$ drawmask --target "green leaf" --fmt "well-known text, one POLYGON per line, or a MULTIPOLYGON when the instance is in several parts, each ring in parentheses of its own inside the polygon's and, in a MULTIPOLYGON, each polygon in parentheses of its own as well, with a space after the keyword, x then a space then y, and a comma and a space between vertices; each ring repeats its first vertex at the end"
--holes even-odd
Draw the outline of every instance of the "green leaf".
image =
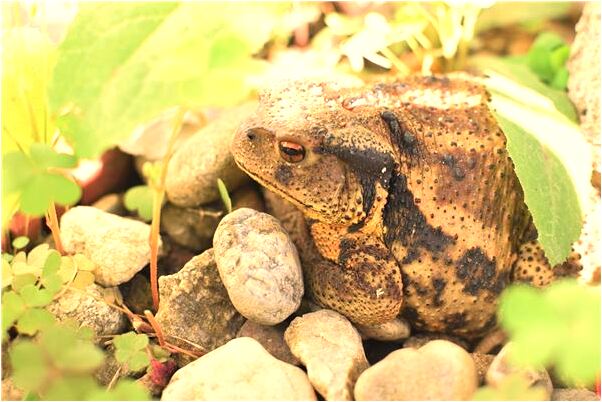
POLYGON ((477 57, 472 59, 471 64, 480 69, 486 74, 496 73, 505 77, 511 80, 516 84, 533 90, 544 96, 553 102, 555 108, 573 122, 578 122, 578 115, 573 104, 565 91, 556 89, 549 87, 540 81, 536 75, 524 64, 519 60, 506 58, 484 57, 477 57))
MULTIPOLYGON (((34 285, 37 281, 37 276, 27 273, 25 274, 16 274, 13 276, 12 285, 13 290, 20 293, 22 288, 27 286, 34 285)), ((16 263, 17 267, 22 264, 17 264, 16 263)))
POLYGON ((42 278, 41 282, 46 290, 53 296, 61 290, 63 283, 62 277, 58 274, 52 274, 42 278))
POLYGON ((244 84, 250 70, 262 63, 251 58, 269 38, 279 12, 289 6, 254 3, 166 3, 123 3, 83 4, 58 52, 58 58, 50 88, 49 98, 52 109, 58 116, 58 123, 62 133, 74 146, 77 156, 92 157, 125 139, 138 124, 148 121, 176 104, 191 108, 208 105, 232 105, 244 99, 249 93, 250 88, 244 84))
POLYGON ((9 350, 9 354, 12 370, 12 376, 15 386, 25 391, 36 391, 44 382, 48 373, 48 365, 44 358, 44 354, 42 348, 38 345, 28 340, 20 340, 11 345, 9 350))
POLYGON ((503 379, 499 386, 497 387, 488 386, 479 388, 472 398, 472 400, 478 401, 495 400, 502 401, 519 400, 537 400, 542 401, 547 400, 546 390, 540 386, 530 387, 528 381, 519 375, 510 375, 503 379))
POLYGON ((61 263, 61 255, 55 250, 50 250, 45 261, 42 272, 42 278, 53 275, 58 273, 61 263))
POLYGON ((12 270, 9 261, 3 258, 2 261, 2 288, 8 287, 12 284, 13 276, 12 270))
POLYGON ((217 181, 218 190, 223 203, 226 208, 227 213, 233 212, 232 211, 232 202, 225 184, 222 180, 218 178, 217 181))
POLYGON ((75 373, 87 373, 92 371, 101 365, 104 358, 104 353, 89 340, 82 340, 76 328, 62 324, 50 327, 41 333, 41 342, 47 352, 51 358, 55 366, 65 371, 75 373))
POLYGON ((52 202, 62 205, 73 205, 81 198, 81 189, 76 183, 59 174, 43 173, 35 176, 23 189, 21 199, 21 210, 25 213, 34 216, 42 216, 49 207, 52 202))
POLYGON ((28 237, 26 236, 19 236, 13 240, 12 245, 14 249, 20 249, 24 248, 28 245, 30 241, 28 237))
POLYGON ((550 86, 553 88, 561 90, 565 90, 567 87, 569 75, 568 69, 565 66, 557 71, 552 81, 550 82, 550 86))
POLYGON ((115 356, 118 362, 128 365, 128 368, 133 371, 137 371, 147 366, 150 362, 149 358, 145 350, 149 341, 147 336, 143 334, 137 334, 133 332, 130 332, 114 337, 113 342, 116 349, 115 352, 115 356))
POLYGON ((36 333, 49 327, 55 323, 55 317, 51 313, 44 309, 36 308, 33 308, 26 310, 17 322, 16 326, 19 333, 32 336, 36 334, 36 333))
POLYGON ((2 328, 3 332, 10 328, 22 315, 26 309, 25 304, 21 296, 13 291, 8 291, 2 294, 2 304, 1 308, 2 312, 2 328))
POLYGON ((510 358, 514 364, 531 366, 554 367, 561 377, 571 385, 583 384, 593 385, 600 370, 600 339, 601 311, 599 290, 594 287, 580 285, 573 280, 562 280, 554 283, 547 288, 539 290, 523 286, 512 286, 506 289, 501 297, 498 311, 500 323, 508 333, 512 343, 510 358))
POLYGON ((47 305, 51 302, 54 295, 53 293, 46 289, 39 289, 36 285, 29 284, 20 289, 19 293, 25 301, 27 306, 32 307, 43 307, 47 305))
POLYGON ((141 185, 132 187, 126 191, 124 198, 124 206, 130 211, 137 211, 138 215, 146 221, 150 221, 152 218, 153 206, 154 198, 152 189, 146 185, 141 185))
POLYGON ((52 149, 49 145, 38 143, 33 143, 30 148, 30 156, 36 166, 41 169, 56 168, 73 168, 77 166, 77 159, 75 156, 62 153, 58 153, 52 149))
POLYGON ((590 182, 592 157, 591 148, 585 141, 580 132, 579 127, 560 114, 549 99, 490 70, 486 84, 491 94, 490 107, 494 110, 494 115, 507 137, 507 148, 515 166, 515 170, 524 191, 525 201, 531 213, 539 235, 538 239, 552 265, 563 262, 570 252, 571 245, 579 236, 582 225, 583 211, 589 210, 591 202, 588 197, 591 186, 590 182))
POLYGON ((28 148, 33 142, 44 142, 49 141, 54 130, 51 123, 50 115, 47 111, 46 93, 48 80, 54 64, 55 54, 55 47, 44 31, 37 28, 20 27, 3 31, 2 74, 2 154, 28 148))
POLYGON ((127 378, 121 378, 112 390, 100 389, 88 395, 88 400, 101 400, 105 401, 118 400, 150 400, 151 398, 147 390, 137 382, 127 378))
POLYGON ((43 394, 44 400, 71 400, 75 401, 80 400, 94 400, 90 395, 101 390, 100 386, 96 382, 92 375, 80 375, 76 376, 68 376, 60 378, 52 382, 47 391, 43 394))

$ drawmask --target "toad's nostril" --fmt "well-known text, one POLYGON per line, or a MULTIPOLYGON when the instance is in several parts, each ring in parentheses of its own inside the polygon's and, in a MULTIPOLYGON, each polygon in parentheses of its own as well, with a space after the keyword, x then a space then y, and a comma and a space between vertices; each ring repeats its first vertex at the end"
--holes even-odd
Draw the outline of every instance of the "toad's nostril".
POLYGON ((256 138, 256 134, 251 130, 248 130, 246 134, 247 138, 251 141, 252 141, 256 138))

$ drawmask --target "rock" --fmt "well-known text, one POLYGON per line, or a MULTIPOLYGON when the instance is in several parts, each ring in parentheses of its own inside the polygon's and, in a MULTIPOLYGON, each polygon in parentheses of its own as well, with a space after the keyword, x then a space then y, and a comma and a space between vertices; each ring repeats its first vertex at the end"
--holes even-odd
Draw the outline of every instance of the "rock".
POLYGON ((293 354, 306 366, 309 378, 315 389, 327 400, 353 400, 353 387, 358 377, 369 365, 364 353, 360 335, 346 318, 337 312, 330 310, 321 310, 295 318, 285 332, 285 340, 293 354))
POLYGON ((169 250, 166 255, 159 260, 158 266, 159 276, 173 274, 179 272, 184 266, 188 262, 194 257, 199 254, 192 251, 173 242, 171 238, 167 237, 165 239, 164 245, 168 245, 170 247, 163 247, 169 250))
POLYGON ((195 207, 221 199, 216 183, 218 178, 222 179, 230 192, 249 180, 248 176, 238 168, 229 149, 235 130, 241 121, 256 109, 256 104, 249 103, 240 107, 231 109, 187 139, 175 152, 169 164, 166 180, 166 191, 167 199, 175 205, 182 207, 195 207))
POLYGON ((292 354, 284 339, 284 333, 286 326, 282 324, 275 326, 269 326, 261 325, 249 320, 247 320, 240 329, 236 337, 249 337, 254 339, 260 343, 271 355, 287 363, 295 365, 299 365, 300 361, 292 354))
POLYGON ((260 324, 273 325, 280 323, 298 309, 304 291, 301 266, 296 249, 288 235, 273 216, 246 208, 241 208, 227 215, 220 223, 215 233, 213 242, 215 253, 215 258, 221 278, 235 307, 243 316, 260 324))
POLYGON ((94 271, 96 282, 106 287, 115 286, 128 281, 138 272, 149 263, 150 255, 149 238, 150 226, 145 223, 107 213, 95 208, 86 206, 77 206, 66 212, 61 219, 61 238, 65 251, 71 254, 82 253, 98 266, 94 271))
POLYGON ((304 372, 299 368, 283 362, 270 355, 258 342, 250 338, 243 337, 235 339, 205 355, 177 371, 163 392, 161 400, 316 400, 315 393, 304 372))
POLYGON ((355 386, 355 400, 466 400, 471 398, 478 386, 477 373, 474 363, 469 353, 454 343, 442 340, 436 340, 428 343, 419 349, 409 348, 402 348, 391 353, 384 359, 362 373, 355 386))
POLYGON ((468 344, 464 341, 458 338, 451 336, 440 334, 418 334, 409 337, 404 343, 404 348, 413 348, 417 349, 423 346, 432 341, 437 340, 443 340, 448 341, 454 343, 459 346, 466 350, 469 350, 468 344))
POLYGON ((167 202, 162 209, 161 229, 165 233, 176 243, 195 251, 200 252, 211 247, 213 235, 223 215, 223 208, 219 205, 212 205, 203 207, 191 208, 182 208, 167 202))
POLYGON ((226 291, 219 277, 211 248, 189 261, 178 273, 159 277, 159 284, 160 302, 158 311, 155 317, 168 341, 187 350, 202 353, 210 351, 224 344, 234 337, 245 320, 231 304, 226 291), (200 346, 201 350, 182 340, 182 338, 200 346))
MULTIPOLYGON (((222 201, 218 201, 207 205, 194 208, 182 208, 169 203, 165 204, 162 210, 161 229, 175 242, 180 245, 199 252, 203 251, 211 247, 213 236, 219 222, 224 217, 224 207, 222 201)), ((232 195, 233 210, 245 207, 254 209, 259 211, 263 210, 263 203, 257 190, 252 185, 247 185, 235 191, 232 195)))
POLYGON ((486 383, 491 386, 496 387, 506 378, 512 374, 518 374, 529 382, 530 387, 534 387, 538 386, 543 388, 546 392, 546 399, 549 400, 553 390, 553 385, 550 377, 548 373, 545 369, 536 370, 520 368, 512 365, 509 361, 509 354, 512 348, 512 343, 508 342, 500 351, 493 360, 486 374, 486 383))
POLYGON ((554 389, 551 395, 551 401, 598 401, 601 399, 596 395, 596 393, 586 389, 571 389, 557 388, 559 389, 554 389))
POLYGON ((105 358, 101 366, 97 368, 94 372, 94 377, 99 384, 103 386, 107 386, 111 381, 117 372, 119 371, 118 377, 122 377, 126 376, 132 372, 127 371, 123 372, 123 365, 116 360, 115 355, 115 347, 111 344, 107 349, 105 358))
POLYGON ((135 275, 133 279, 119 287, 122 294, 125 305, 133 312, 137 314, 144 314, 144 310, 153 310, 153 304, 150 283, 148 279, 141 273, 135 275))
POLYGON ((116 215, 123 216, 127 214, 127 211, 123 203, 123 194, 112 193, 103 196, 91 205, 93 207, 102 210, 102 211, 116 215))
POLYGON ((73 319, 81 326, 89 327, 93 330, 97 337, 102 336, 119 334, 123 332, 127 324, 126 316, 120 311, 110 306, 104 301, 105 293, 112 291, 119 292, 118 288, 105 289, 96 284, 91 284, 84 290, 67 289, 61 297, 54 300, 46 307, 50 312, 54 314, 59 321, 64 321, 68 319, 73 319))
POLYGON ((411 329, 408 323, 404 319, 396 318, 395 319, 379 324, 371 326, 356 324, 354 324, 363 337, 370 339, 373 339, 381 341, 399 341, 409 337, 411 329))
POLYGON ((484 384, 486 374, 492 362, 495 357, 495 355, 472 352, 471 355, 475 363, 476 368, 480 385, 484 384))
POLYGON ((595 170, 600 171, 600 89, 601 85, 600 76, 600 42, 591 38, 600 38, 600 25, 601 7, 599 2, 585 2, 582 15, 575 27, 576 33, 575 38, 571 46, 571 53, 567 65, 569 71, 568 94, 579 112, 582 132, 587 140, 593 145, 595 170))

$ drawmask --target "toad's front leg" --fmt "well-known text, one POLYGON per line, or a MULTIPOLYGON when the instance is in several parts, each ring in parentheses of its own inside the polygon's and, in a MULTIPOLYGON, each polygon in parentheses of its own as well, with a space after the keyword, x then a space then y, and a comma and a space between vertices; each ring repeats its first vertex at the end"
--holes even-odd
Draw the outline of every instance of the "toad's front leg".
POLYGON ((377 239, 360 233, 350 233, 338 239, 337 252, 332 261, 315 252, 305 265, 306 283, 310 295, 318 303, 339 312, 358 324, 369 325, 382 323, 393 319, 399 314, 402 304, 402 282, 401 271, 392 255, 385 245, 377 239))

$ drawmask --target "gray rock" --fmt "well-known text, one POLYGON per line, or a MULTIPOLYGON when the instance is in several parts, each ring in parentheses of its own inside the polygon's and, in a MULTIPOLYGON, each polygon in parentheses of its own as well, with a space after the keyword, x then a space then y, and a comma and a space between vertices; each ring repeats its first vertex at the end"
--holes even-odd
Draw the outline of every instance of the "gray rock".
POLYGON ((187 350, 197 352, 208 352, 224 344, 234 337, 245 320, 231 304, 226 291, 220 279, 213 257, 213 250, 207 250, 202 254, 193 258, 177 274, 161 276, 159 282, 160 303, 156 318, 168 341, 187 350), (200 350, 184 340, 200 346, 200 350))
POLYGON ((127 211, 123 203, 123 195, 121 194, 112 193, 103 196, 92 204, 92 207, 99 209, 105 212, 121 216, 126 215, 127 211))
POLYGON ((571 47, 571 53, 567 65, 569 71, 568 94, 580 114, 581 128, 585 137, 593 146, 595 170, 600 171, 600 90, 601 86, 600 75, 600 45, 599 40, 592 40, 600 37, 600 27, 601 7, 599 2, 585 2, 582 15, 575 27, 576 35, 571 47))
POLYGON ((250 338, 237 338, 198 359, 177 371, 163 392, 161 400, 316 400, 315 393, 304 372, 299 368, 283 362, 273 357, 256 341, 250 338))
POLYGON ((553 390, 551 397, 551 401, 599 401, 600 399, 596 394, 596 393, 586 389, 570 388, 566 389, 562 388, 558 388, 553 390))
POLYGON ((284 339, 284 332, 287 327, 283 323, 276 326, 269 326, 261 325, 249 320, 247 320, 240 329, 236 337, 247 337, 252 338, 259 342, 271 355, 287 363, 295 365, 299 365, 300 361, 292 354, 284 339))
POLYGON ((486 374, 486 383, 491 386, 496 387, 500 385, 509 375, 519 375, 528 381, 530 387, 540 387, 544 389, 546 393, 546 399, 549 400, 553 390, 553 385, 550 377, 547 371, 543 368, 539 370, 529 369, 518 367, 510 363, 509 355, 512 348, 512 342, 509 342, 503 347, 493 360, 486 374))
POLYGON ((121 334, 125 329, 127 324, 127 318, 123 313, 107 304, 104 300, 104 291, 111 291, 120 292, 117 288, 109 289, 105 289, 96 284, 91 284, 85 290, 68 289, 58 298, 52 301, 46 308, 60 321, 71 319, 75 320, 79 325, 91 328, 97 336, 121 334))
POLYGON ((466 400, 471 398, 478 385, 477 374, 474 362, 469 353, 454 343, 442 340, 436 340, 428 343, 419 349, 409 348, 402 348, 391 353, 382 360, 363 372, 355 386, 355 400, 466 400))
POLYGON ((413 348, 418 349, 430 342, 436 340, 443 340, 451 342, 467 350, 469 349, 468 344, 464 341, 458 338, 451 336, 440 334, 418 334, 410 336, 404 343, 403 346, 406 348, 413 348))
POLYGON ((120 286, 120 289, 123 296, 123 300, 126 306, 133 312, 137 314, 144 314, 144 310, 153 310, 153 303, 150 282, 143 274, 139 273, 134 276, 130 281, 120 286))
POLYGON ((95 208, 86 206, 77 206, 66 212, 61 218, 61 238, 65 251, 71 254, 82 253, 98 266, 94 271, 96 282, 106 287, 115 286, 128 281, 138 272, 148 264, 150 259, 150 251, 149 240, 150 226, 145 223, 107 213, 95 208))
POLYGON ((363 337, 369 339, 373 339, 381 341, 399 341, 408 338, 411 332, 411 329, 408 323, 404 319, 398 318, 379 324, 370 326, 353 323, 363 337))
POLYGON ((263 325, 274 325, 281 322, 298 309, 304 291, 301 267, 296 249, 288 235, 274 217, 246 208, 241 208, 227 215, 220 223, 215 233, 213 242, 218 269, 231 301, 239 312, 247 318, 263 325))
POLYGON ((211 247, 213 235, 223 215, 223 208, 218 205, 212 205, 194 208, 182 208, 167 202, 162 209, 161 229, 165 233, 176 243, 195 251, 200 252, 211 247))
POLYGON ((166 194, 169 201, 174 204, 181 207, 195 207, 219 200, 220 196, 217 186, 217 178, 222 179, 230 192, 249 180, 248 176, 238 168, 229 149, 235 130, 241 121, 256 109, 256 104, 251 103, 232 109, 225 113, 190 137, 176 150, 169 164, 166 180, 166 194))
MULTIPOLYGON (((180 245, 199 252, 203 251, 211 247, 213 236, 219 222, 224 217, 224 207, 222 201, 218 201, 213 203, 199 207, 194 208, 190 207, 185 208, 174 205, 170 203, 165 204, 162 210, 161 228, 173 241, 180 245)), ((263 202, 257 190, 251 185, 247 185, 237 190, 231 195, 232 199, 233 209, 237 209, 245 207, 254 209, 259 211, 263 211, 263 202)))
POLYGON ((327 400, 353 400, 353 387, 358 377, 369 365, 364 353, 360 335, 348 320, 340 314, 331 310, 321 310, 295 318, 285 332, 285 339, 293 354, 306 366, 309 378, 315 389, 327 400))

